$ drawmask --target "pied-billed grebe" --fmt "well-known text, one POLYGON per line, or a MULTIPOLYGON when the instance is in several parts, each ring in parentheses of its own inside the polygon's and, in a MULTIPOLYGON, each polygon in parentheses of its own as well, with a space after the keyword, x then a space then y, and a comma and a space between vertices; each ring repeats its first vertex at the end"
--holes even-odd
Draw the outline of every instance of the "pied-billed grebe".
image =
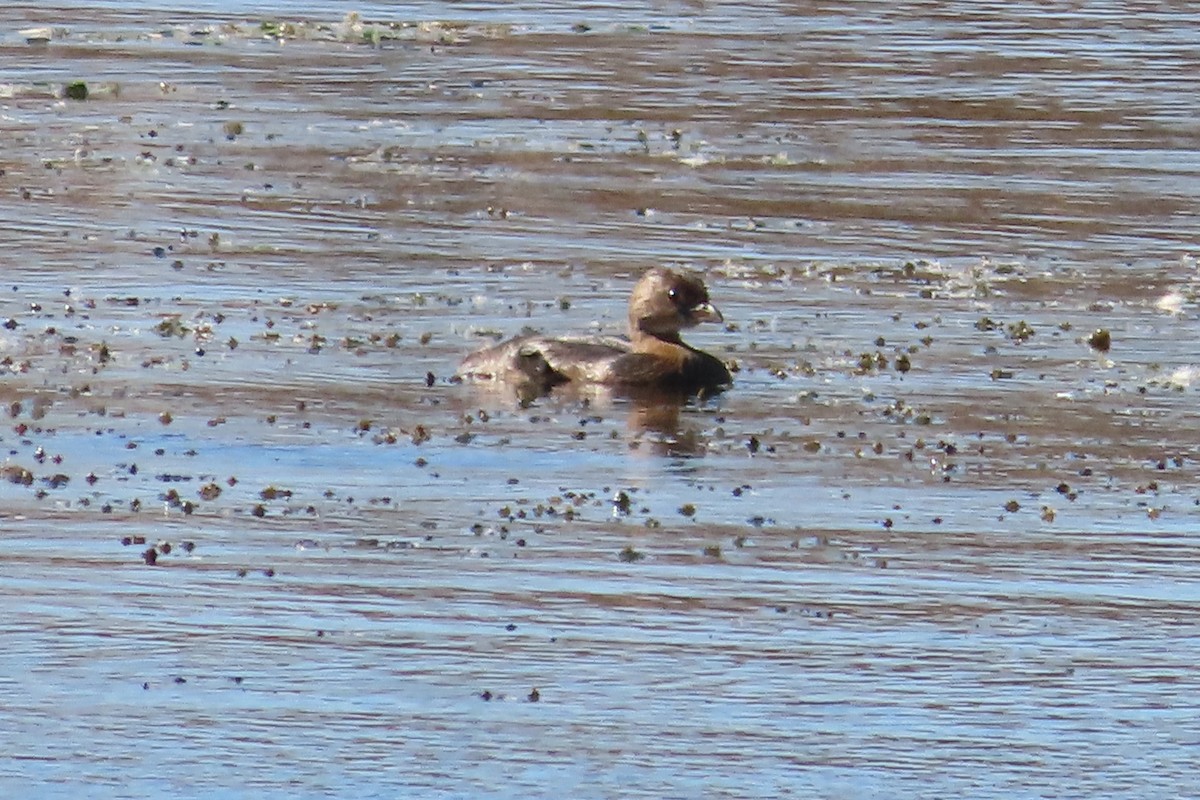
POLYGON ((719 359, 682 342, 679 331, 705 321, 722 322, 722 314, 711 304, 704 282, 696 274, 659 267, 648 270, 633 288, 628 309, 629 337, 549 337, 536 334, 522 335, 471 354, 462 362, 459 375, 480 379, 490 379, 526 386, 534 385, 546 390, 558 384, 572 382, 638 389, 643 388, 693 392, 717 389, 732 382, 729 371, 719 359))

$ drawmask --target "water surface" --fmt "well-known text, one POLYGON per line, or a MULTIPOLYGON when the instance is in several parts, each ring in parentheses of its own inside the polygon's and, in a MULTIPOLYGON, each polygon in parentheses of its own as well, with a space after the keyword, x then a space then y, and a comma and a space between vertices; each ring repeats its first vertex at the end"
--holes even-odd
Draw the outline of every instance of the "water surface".
POLYGON ((0 216, 7 234, 0 298, 4 480, 0 487, 0 720, 7 734, 0 786, 22 795, 315 797, 1170 797, 1188 794, 1200 729, 1186 699, 1196 694, 1196 418, 1196 203, 1200 182, 1195 13, 1173 5, 764 3, 294 5, 165 3, 10 5, 0 12, 0 216), (733 390, 669 409, 583 391, 521 404, 510 394, 450 380, 462 353, 523 329, 620 332, 629 286, 654 263, 702 271, 728 325, 695 331, 691 340, 737 365, 733 390), (87 83, 86 102, 64 96, 74 81, 87 83))

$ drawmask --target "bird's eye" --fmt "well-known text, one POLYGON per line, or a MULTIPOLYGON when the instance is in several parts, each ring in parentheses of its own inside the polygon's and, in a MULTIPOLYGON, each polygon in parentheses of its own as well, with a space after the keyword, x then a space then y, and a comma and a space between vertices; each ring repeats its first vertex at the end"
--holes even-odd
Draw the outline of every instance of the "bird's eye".
POLYGON ((671 288, 668 292, 668 297, 673 301, 677 299, 678 293, 675 288, 671 288))

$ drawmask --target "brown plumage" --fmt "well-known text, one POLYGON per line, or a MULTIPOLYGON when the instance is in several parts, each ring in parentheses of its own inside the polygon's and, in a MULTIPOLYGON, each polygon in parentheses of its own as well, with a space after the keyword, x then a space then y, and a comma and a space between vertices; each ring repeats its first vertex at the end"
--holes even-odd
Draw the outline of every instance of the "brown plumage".
POLYGON ((497 380, 527 387, 531 385, 545 390, 567 382, 691 392, 716 389, 731 383, 730 373, 718 358, 685 344, 680 337, 680 331, 705 321, 722 322, 721 314, 710 302, 704 282, 696 274, 659 267, 648 270, 633 288, 629 303, 629 337, 549 337, 537 334, 520 336, 469 355, 458 370, 465 377, 497 380))

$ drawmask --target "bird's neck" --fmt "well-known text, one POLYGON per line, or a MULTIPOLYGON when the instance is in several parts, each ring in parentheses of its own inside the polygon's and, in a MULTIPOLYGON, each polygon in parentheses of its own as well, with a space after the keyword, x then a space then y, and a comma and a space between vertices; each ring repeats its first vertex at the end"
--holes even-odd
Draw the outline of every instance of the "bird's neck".
POLYGON ((663 332, 649 332, 642 330, 636 329, 631 332, 630 339, 636 349, 639 344, 644 344, 650 347, 663 344, 675 346, 685 346, 678 331, 663 332))
POLYGON ((651 354, 670 359, 679 358, 693 349, 683 342, 678 332, 660 333, 650 333, 643 331, 634 331, 630 338, 632 352, 651 354))

